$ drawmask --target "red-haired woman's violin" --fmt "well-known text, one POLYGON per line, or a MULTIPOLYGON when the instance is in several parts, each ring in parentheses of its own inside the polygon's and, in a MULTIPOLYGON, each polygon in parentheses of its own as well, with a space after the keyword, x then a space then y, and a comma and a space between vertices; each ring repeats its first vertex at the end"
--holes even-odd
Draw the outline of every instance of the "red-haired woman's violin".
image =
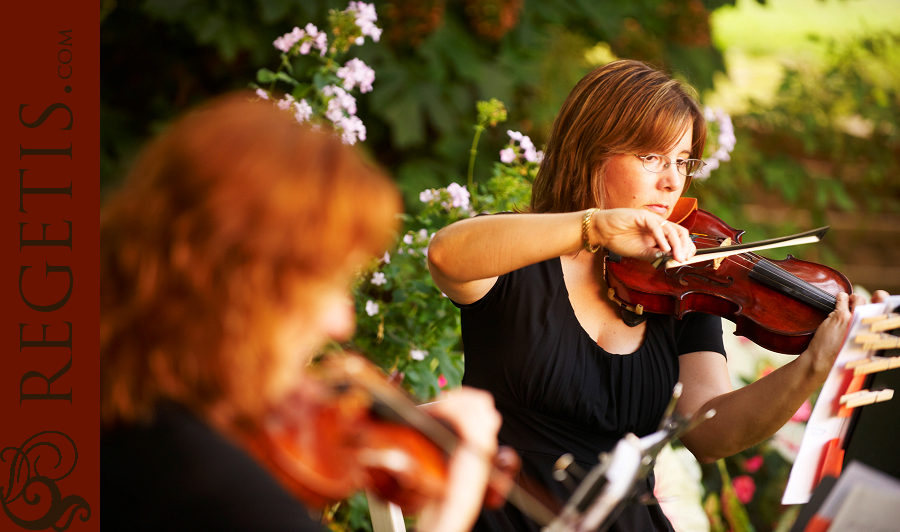
MULTIPOLYGON (((312 507, 321 508, 346 498, 362 489, 370 490, 384 500, 397 504, 404 512, 414 514, 428 501, 442 496, 446 485, 449 458, 461 441, 452 430, 420 408, 367 359, 355 354, 325 356, 304 382, 270 417, 266 426, 245 441, 245 445, 289 491, 312 507)), ((514 482, 520 466, 520 458, 513 449, 501 446, 496 456, 484 458, 492 462, 493 468, 484 503, 486 507, 496 508, 511 499, 528 506, 522 510, 545 523, 554 517, 557 503, 531 486, 528 491, 514 482)))

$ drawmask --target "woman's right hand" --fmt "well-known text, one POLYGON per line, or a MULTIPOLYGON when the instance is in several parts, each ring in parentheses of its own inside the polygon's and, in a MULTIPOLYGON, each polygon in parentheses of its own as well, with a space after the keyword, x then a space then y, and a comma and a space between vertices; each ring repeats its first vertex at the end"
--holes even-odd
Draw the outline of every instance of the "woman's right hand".
POLYGON ((687 229, 675 223, 670 223, 657 214, 641 209, 620 209, 596 210, 592 217, 592 234, 600 238, 590 240, 592 244, 599 244, 618 255, 652 261, 666 254, 670 254, 678 262, 684 261, 694 256, 696 249, 687 229))
POLYGON ((442 499, 434 501, 423 510, 419 517, 419 530, 426 532, 461 532, 470 530, 482 506, 492 465, 492 459, 498 449, 497 436, 501 423, 501 417, 494 406, 493 398, 488 392, 468 387, 463 387, 442 395, 439 401, 424 406, 431 415, 448 422, 460 437, 461 441, 450 460, 447 487, 442 499))

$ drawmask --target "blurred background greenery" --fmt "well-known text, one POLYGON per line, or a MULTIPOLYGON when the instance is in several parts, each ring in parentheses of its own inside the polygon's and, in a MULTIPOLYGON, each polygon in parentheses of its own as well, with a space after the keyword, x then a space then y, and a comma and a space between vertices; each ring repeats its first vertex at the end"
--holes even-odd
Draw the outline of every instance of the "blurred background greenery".
MULTIPOLYGON (((478 101, 496 98, 506 103, 508 122, 482 132, 474 173, 478 186, 471 194, 476 207, 504 209, 521 191, 503 177, 497 153, 508 144, 507 129, 523 132, 540 148, 559 106, 571 88, 590 69, 616 57, 644 60, 696 86, 702 102, 730 113, 737 142, 727 161, 687 193, 699 198, 700 206, 746 232, 745 242, 830 224, 831 230, 822 243, 766 255, 778 260, 788 253, 840 269, 858 289, 900 291, 900 29, 900 0, 375 0, 383 38, 353 52, 376 71, 374 90, 358 98, 359 113, 369 132, 363 148, 395 177, 406 198, 408 247, 392 250, 394 260, 377 266, 388 282, 379 286, 365 280, 358 288, 358 344, 385 368, 405 372, 407 388, 425 400, 444 386, 458 384, 462 372, 457 314, 429 282, 422 253, 429 234, 456 215, 419 199, 420 191, 465 183, 478 101), (362 304, 379 301, 381 313, 368 314, 362 304), (412 347, 427 358, 411 360, 412 347)), ((328 9, 346 9, 346 0, 101 0, 101 193, 115 189, 142 143, 186 109, 216 94, 249 86, 258 69, 278 67, 279 53, 272 45, 275 38, 310 21, 323 29, 328 9)), ((778 504, 804 419, 797 419, 773 440, 696 474, 710 521, 697 530, 788 530, 796 514, 778 504)), ((734 383, 741 386, 789 359, 781 355, 749 352, 755 348, 728 335, 734 383)), ((333 510, 330 525, 334 530, 370 530, 363 497, 333 510)))
MULTIPOLYGON (((828 224, 833 228, 822 245, 787 250, 794 255, 840 268, 854 284, 900 292, 900 206, 898 96, 900 69, 897 44, 900 3, 896 0, 666 0, 395 0, 375 2, 385 37, 360 49, 357 55, 376 70, 375 90, 359 100, 359 114, 369 129, 365 148, 396 177, 412 213, 422 208, 416 197, 422 189, 444 186, 465 174, 476 101, 498 98, 510 109, 509 128, 523 132, 540 146, 559 105, 576 81, 592 67, 616 57, 639 59, 669 70, 699 89, 703 102, 732 113, 738 141, 732 160, 691 191, 710 210, 756 239, 828 224)), ((103 0, 101 32, 101 179, 104 192, 120 180, 139 146, 178 113, 214 94, 248 86, 258 68, 278 65, 272 41, 295 26, 324 20, 328 9, 347 7, 341 0, 103 0)), ((508 140, 499 128, 481 138, 482 153, 495 154, 508 140)), ((475 175, 486 175, 494 158, 478 157, 475 175)))

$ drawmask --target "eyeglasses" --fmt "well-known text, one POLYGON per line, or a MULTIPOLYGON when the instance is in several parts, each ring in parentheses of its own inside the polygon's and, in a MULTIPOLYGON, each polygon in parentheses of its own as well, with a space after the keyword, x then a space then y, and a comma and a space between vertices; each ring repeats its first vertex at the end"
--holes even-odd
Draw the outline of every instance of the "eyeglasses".
MULTIPOLYGON (((643 167, 648 171, 655 173, 660 173, 667 169, 672 163, 671 159, 667 156, 655 154, 650 154, 642 156, 634 154, 635 156, 642 160, 643 167)), ((699 159, 676 159, 674 163, 678 172, 687 177, 691 177, 698 173, 707 163, 699 159)))

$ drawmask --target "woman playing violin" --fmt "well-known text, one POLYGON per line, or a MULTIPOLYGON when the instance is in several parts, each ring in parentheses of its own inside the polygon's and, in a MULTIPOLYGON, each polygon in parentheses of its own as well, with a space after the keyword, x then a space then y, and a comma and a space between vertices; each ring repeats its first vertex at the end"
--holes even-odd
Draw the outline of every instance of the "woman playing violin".
MULTIPOLYGON (((104 530, 321 531, 304 503, 291 496, 277 477, 245 449, 246 436, 262 429, 269 412, 304 383, 304 368, 325 341, 346 339, 354 329, 353 305, 348 290, 356 269, 375 256, 381 256, 394 235, 400 200, 392 181, 333 135, 312 131, 267 103, 250 101, 250 95, 240 94, 219 99, 181 118, 143 152, 122 189, 104 204, 101 226, 101 403, 102 407, 101 482, 104 530)), ((422 510, 421 530, 467 531, 481 506, 489 465, 480 456, 495 453, 500 419, 487 392, 463 388, 438 405, 435 414, 447 420, 466 444, 450 457, 448 489, 422 510)))
MULTIPOLYGON (((656 430, 677 381, 684 385, 677 410, 686 417, 715 409, 716 415, 680 438, 700 462, 710 462, 758 443, 777 431, 824 380, 841 346, 854 306, 865 302, 861 296, 838 294, 836 310, 821 324, 807 350, 791 362, 749 386, 733 391, 726 366, 720 317, 690 312, 682 320, 655 314, 633 327, 624 322, 619 307, 608 300, 601 259, 606 251, 650 260, 665 252, 681 262, 697 251, 686 229, 667 220, 701 163, 706 134, 705 117, 686 86, 637 61, 616 61, 591 72, 575 86, 555 119, 532 194, 531 212, 477 217, 452 224, 435 234, 427 255, 434 282, 461 310, 466 362, 464 383, 490 391, 503 418, 500 440, 521 452, 523 472, 556 488, 563 499, 570 493, 550 477, 554 461, 563 453, 572 453, 585 471, 597 463, 598 452, 608 451, 629 431, 641 437, 656 430)), ((610 530, 672 530, 658 505, 628 505, 610 530)), ((534 524, 508 505, 499 511, 483 511, 475 530, 538 530, 534 524)), ((652 476, 638 489, 652 493, 652 476)))

